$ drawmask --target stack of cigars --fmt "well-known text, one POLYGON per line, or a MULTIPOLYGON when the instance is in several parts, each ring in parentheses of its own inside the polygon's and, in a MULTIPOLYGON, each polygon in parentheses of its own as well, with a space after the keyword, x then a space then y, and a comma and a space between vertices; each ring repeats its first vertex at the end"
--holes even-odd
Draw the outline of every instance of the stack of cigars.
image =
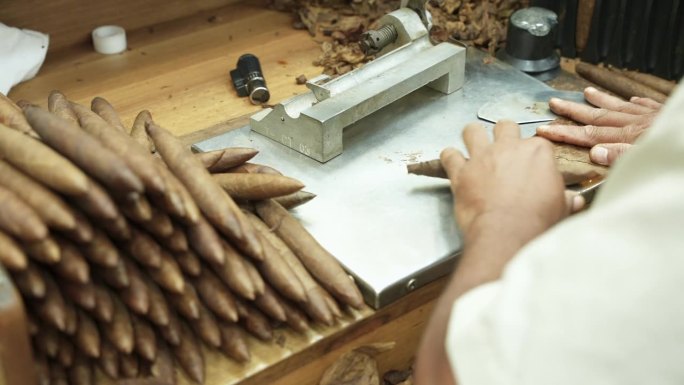
POLYGON ((258 152, 248 148, 230 148, 196 155, 168 131, 153 122, 150 112, 141 111, 130 130, 125 128, 112 105, 98 96, 89 108, 69 101, 61 92, 50 93, 47 110, 26 102, 14 103, 0 93, 0 270, 4 267, 23 300, 33 352, 37 384, 94 384, 96 369, 122 384, 175 384, 177 368, 192 381, 203 384, 205 375, 201 345, 222 351, 229 358, 243 363, 251 360, 246 333, 267 341, 273 338, 273 327, 282 326, 306 333, 311 322, 332 326, 350 307, 361 308, 364 302, 358 288, 331 254, 314 239, 288 210, 311 199, 315 195, 302 191, 303 184, 270 167, 248 162, 258 152))

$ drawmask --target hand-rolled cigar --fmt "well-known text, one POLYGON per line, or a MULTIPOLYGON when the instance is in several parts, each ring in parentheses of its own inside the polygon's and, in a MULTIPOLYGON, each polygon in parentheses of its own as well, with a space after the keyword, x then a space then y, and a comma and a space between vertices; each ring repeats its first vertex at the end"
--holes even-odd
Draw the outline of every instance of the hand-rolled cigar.
POLYGON ((49 265, 51 265, 59 262, 61 258, 61 250, 57 242, 54 238, 48 236, 47 238, 37 242, 23 243, 23 249, 31 260, 37 261, 49 265))
POLYGON ((282 305, 283 300, 270 286, 266 285, 264 293, 258 295, 254 302, 257 308, 273 319, 280 322, 284 322, 287 320, 287 316, 285 312, 285 309, 282 305))
POLYGON ((259 272, 253 263, 249 259, 243 258, 242 262, 249 276, 254 287, 255 293, 257 296, 263 293, 265 289, 265 283, 259 272))
POLYGON ((244 298, 252 300, 256 297, 257 291, 244 263, 244 258, 234 249, 227 242, 223 242, 225 261, 222 265, 213 265, 214 271, 221 280, 233 291, 244 298))
POLYGON ((26 175, 7 162, 0 160, 0 185, 15 193, 38 214, 41 219, 48 227, 59 230, 69 230, 74 229, 76 225, 72 210, 64 201, 64 200, 47 188, 26 175))
POLYGON ((279 196, 273 199, 280 204, 285 208, 289 210, 304 204, 316 197, 316 194, 304 191, 298 191, 298 192, 280 197, 279 196))
POLYGON ((409 174, 419 175, 447 179, 448 177, 441 163, 440 159, 436 159, 407 165, 407 170, 409 174))
POLYGON ((98 180, 109 188, 122 194, 134 192, 140 193, 144 191, 144 186, 140 179, 120 156, 101 144, 98 140, 75 124, 62 119, 38 107, 28 105, 24 110, 25 116, 31 125, 45 143, 65 156, 87 173, 98 180))
POLYGON ((134 227, 131 227, 131 239, 127 244, 127 248, 133 258, 143 266, 157 269, 161 267, 162 263, 162 250, 158 243, 146 233, 134 227))
POLYGON ((127 217, 136 222, 149 222, 152 218, 152 207, 150 203, 144 195, 137 194, 135 195, 129 195, 119 201, 119 206, 126 217, 127 217))
POLYGON ((131 230, 127 220, 124 215, 120 213, 116 218, 110 221, 105 221, 102 225, 103 230, 110 236, 114 239, 119 240, 129 240, 131 237, 131 230))
POLYGON ((239 326, 232 323, 226 323, 224 322, 219 325, 221 333, 221 341, 222 341, 220 349, 226 356, 235 360, 241 363, 245 363, 250 361, 251 355, 247 344, 239 326))
POLYGON ((182 333, 181 330, 181 320, 175 312, 171 311, 169 315, 167 324, 159 327, 158 329, 161 335, 167 343, 173 346, 177 346, 181 344, 182 333))
POLYGON ((91 110, 101 117, 105 121, 115 128, 128 134, 128 130, 124 126, 118 114, 112 105, 105 99, 101 97, 95 97, 91 102, 91 110))
POLYGON ((310 329, 306 315, 298 308, 289 303, 287 300, 281 300, 280 305, 285 309, 286 317, 287 317, 286 322, 289 327, 296 331, 300 333, 304 333, 310 329))
POLYGON ((175 253, 174 256, 180 267, 183 272, 187 275, 191 277, 196 277, 200 275, 203 271, 201 262, 197 256, 193 251, 189 250, 184 252, 175 253))
POLYGON ((168 168, 161 158, 155 156, 155 160, 161 176, 166 186, 167 192, 161 199, 164 207, 168 213, 182 220, 186 224, 194 224, 201 213, 194 200, 186 188, 168 168))
POLYGON ((144 276, 144 281, 147 287, 147 292, 150 298, 149 301, 149 308, 146 317, 153 323, 158 326, 163 326, 168 325, 171 312, 169 306, 165 297, 158 286, 148 277, 144 276))
POLYGON ((50 385, 68 385, 68 379, 65 368, 57 362, 52 361, 49 365, 50 369, 50 385))
POLYGON ((93 370, 92 365, 90 361, 86 356, 79 352, 76 352, 74 359, 73 365, 69 368, 68 375, 69 381, 71 385, 92 385, 95 383, 93 370))
POLYGON ((182 253, 191 252, 188 241, 187 237, 184 230, 180 227, 176 225, 172 225, 172 230, 171 234, 164 238, 159 241, 164 245, 171 251, 175 253, 182 253))
POLYGON ((267 318, 258 310, 251 305, 240 300, 236 301, 241 324, 245 327, 246 330, 256 337, 264 341, 271 341, 273 337, 273 330, 267 318))
POLYGON ((82 128, 87 132, 96 137, 105 146, 120 156, 143 182, 145 190, 154 194, 163 195, 165 192, 165 184, 159 173, 158 169, 150 154, 125 133, 115 129, 97 115, 86 108, 80 105, 72 103, 71 106, 78 117, 82 128))
POLYGON ((225 285, 211 270, 204 268, 201 273, 193 282, 199 296, 210 310, 224 321, 237 322, 238 318, 237 308, 235 303, 235 299, 228 288, 225 285))
POLYGON ((227 170, 224 172, 233 173, 242 173, 259 174, 263 174, 282 175, 281 172, 271 167, 264 165, 247 162, 239 166, 227 170))
POLYGON ((30 338, 27 324, 27 320, 21 298, 12 284, 4 269, 0 266, 0 362, 4 369, 0 376, 0 382, 10 384, 35 383, 36 379, 32 371, 33 367, 30 338))
POLYGON ((94 228, 85 216, 85 215, 78 210, 73 210, 73 214, 76 221, 76 225, 74 229, 70 231, 65 232, 65 235, 71 239, 81 244, 87 243, 91 241, 94 235, 94 228))
POLYGON ((337 260, 314 239, 302 225, 277 203, 271 200, 257 202, 256 208, 259 215, 269 227, 273 228, 279 236, 300 259, 307 269, 319 282, 328 291, 345 303, 357 308, 362 307, 364 302, 359 290, 342 268, 337 260))
POLYGON ((172 236, 174 232, 174 227, 170 217, 169 217, 167 213, 153 206, 150 206, 151 211, 149 220, 142 221, 141 226, 157 237, 164 238, 172 236))
POLYGON ((204 383, 205 372, 204 371, 204 361, 203 354, 198 341, 195 335, 185 323, 182 323, 180 330, 181 331, 180 342, 179 346, 173 346, 172 349, 177 360, 184 371, 190 379, 201 384, 204 383))
POLYGON ((140 315, 146 315, 150 306, 150 298, 147 291, 147 286, 142 275, 143 274, 134 263, 127 258, 123 259, 129 281, 129 285, 120 291, 120 297, 123 302, 131 311, 140 315))
POLYGON ((88 178, 82 171, 67 159, 38 140, 25 135, 0 123, 0 154, 4 159, 36 180, 59 192, 69 196, 77 196, 85 194, 89 188, 88 178))
POLYGON ((112 198, 98 182, 88 177, 87 178, 90 188, 84 195, 71 199, 71 203, 83 211, 86 215, 95 220, 114 220, 121 214, 116 204, 112 198))
POLYGON ((95 289, 95 285, 91 282, 85 284, 81 284, 65 280, 60 280, 59 284, 65 298, 67 298, 78 306, 86 310, 91 311, 95 309, 97 302, 97 298, 95 289))
POLYGON ((73 363, 75 351, 73 344, 63 335, 60 336, 59 347, 57 357, 57 361, 65 368, 69 368, 73 363))
POLYGON ((60 339, 60 335, 58 331, 50 326, 43 323, 34 339, 34 343, 37 350, 43 353, 48 357, 53 358, 57 358, 59 350, 60 339))
POLYGON ((130 133, 131 138, 133 139, 138 143, 150 153, 154 153, 155 149, 154 145, 149 138, 145 130, 145 125, 148 123, 153 121, 152 117, 149 111, 143 109, 136 117, 130 133))
POLYGON ((221 173, 212 175, 219 184, 233 199, 250 200, 260 200, 283 196, 294 193, 302 189, 305 186, 299 181, 282 175, 264 174, 232 173, 221 173))
POLYGON ((130 284, 130 281, 126 267, 124 263, 124 258, 120 258, 118 261, 116 266, 112 267, 108 267, 94 266, 94 268, 97 273, 108 285, 120 290, 127 288, 130 284))
POLYGON ((201 302, 199 305, 199 311, 200 315, 198 320, 190 322, 191 327, 203 342, 209 346, 215 348, 219 348, 221 345, 221 335, 218 323, 214 316, 201 302))
POLYGON ((126 378, 133 378, 138 376, 139 370, 139 363, 137 355, 133 354, 119 354, 119 365, 120 373, 121 377, 126 378))
POLYGON ((113 244, 107 235, 99 229, 95 228, 93 233, 93 237, 90 242, 80 246, 86 259, 95 264, 105 267, 116 267, 120 258, 119 251, 113 244))
POLYGON ((101 346, 101 352, 100 356, 98 360, 98 365, 105 374, 111 378, 115 380, 119 378, 119 361, 118 357, 119 353, 113 345, 107 341, 103 340, 101 346))
POLYGON ((26 120, 20 107, 19 107, 12 101, 0 92, 0 124, 3 124, 24 134, 26 134, 37 139, 38 135, 33 130, 26 120))
POLYGON ((243 164, 258 154, 257 150, 250 148, 232 147, 218 150, 200 153, 196 153, 195 155, 202 163, 207 170, 211 173, 220 173, 243 164))
MULTIPOLYGON (((48 362, 46 358, 42 353, 34 351, 34 360, 35 366, 34 372, 37 378, 36 385, 50 385, 50 371, 48 362)), ((19 373, 23 376, 24 374, 23 372, 19 373)), ((27 380, 24 377, 23 380, 27 380)))
POLYGON ((657 91, 669 96, 674 90, 677 85, 675 82, 667 80, 651 74, 634 71, 620 71, 623 75, 629 78, 645 85, 657 91))
POLYGON ((3 266, 11 271, 20 271, 26 269, 28 262, 27 257, 20 247, 10 236, 0 230, 0 266, 3 266))
POLYGON ((97 358, 100 356, 101 348, 101 344, 100 333, 94 320, 90 316, 79 310, 77 310, 78 322, 79 327, 77 329, 74 341, 79 350, 89 357, 93 358, 97 358))
POLYGON ((282 256, 279 250, 267 238, 272 231, 255 215, 249 212, 244 212, 262 238, 262 243, 264 250, 264 260, 257 265, 262 274, 268 279, 270 283, 279 293, 292 300, 298 302, 305 302, 307 297, 305 289, 299 279, 289 266, 282 256))
POLYGON ((109 342, 120 352, 125 354, 129 354, 133 351, 134 345, 134 333, 131 321, 130 315, 125 307, 116 296, 111 296, 114 306, 114 311, 111 323, 100 324, 103 333, 109 342))
POLYGON ((192 285, 185 285, 182 294, 166 294, 169 301, 176 311, 182 316, 190 320, 197 320, 200 316, 200 301, 195 290, 192 285))
POLYGON ((65 328, 64 332, 66 335, 73 336, 78 328, 78 318, 75 305, 65 298, 65 303, 66 317, 65 328))
POLYGON ((162 249, 161 252, 161 263, 159 268, 153 268, 147 267, 146 269, 148 274, 152 279, 155 282, 161 287, 171 293, 180 294, 184 292, 185 282, 182 272, 175 259, 166 251, 162 249))
POLYGON ((68 100, 65 95, 59 91, 55 90, 49 94, 48 99, 48 111, 58 117, 62 119, 70 122, 74 124, 78 125, 78 118, 71 108, 68 100))
POLYGON ((213 265, 220 265, 224 263, 225 258, 221 240, 219 236, 209 222, 201 214, 196 223, 187 227, 188 240, 190 245, 198 254, 204 260, 213 265))
POLYGON ((38 322, 30 313, 26 313, 26 320, 27 326, 29 333, 32 337, 38 334, 39 327, 38 322))
POLYGON ((146 127, 158 151, 166 163, 180 181, 184 183, 190 193, 208 220, 216 226, 225 235, 233 241, 244 251, 256 256, 261 255, 262 250, 254 231, 244 217, 236 204, 217 184, 199 160, 194 157, 189 149, 185 148, 178 139, 166 130, 152 123, 146 127))
POLYGON ((342 316, 342 312, 337 301, 327 292, 325 290, 321 290, 321 295, 325 301, 328 307, 336 318, 341 318, 342 316))
POLYGON ((650 98, 658 102, 664 103, 668 96, 651 88, 643 84, 633 80, 619 73, 610 71, 609 69, 582 62, 577 64, 576 71, 579 75, 593 83, 628 100, 633 96, 650 98))
POLYGON ((13 275, 13 281, 20 293, 26 298, 41 299, 45 297, 47 289, 46 284, 43 278, 42 271, 34 264, 29 262, 26 268, 19 272, 15 272, 13 275))
POLYGON ((114 304, 110 292, 103 286, 98 284, 94 286, 96 297, 96 307, 92 313, 95 318, 102 322, 107 323, 111 322, 113 318, 114 314, 114 304))
POLYGON ((45 297, 40 301, 34 302, 33 308, 37 315, 46 323, 54 327, 60 331, 64 331, 66 327, 66 307, 64 299, 58 286, 48 272, 42 272, 42 278, 45 284, 45 297))
POLYGON ((135 352, 141 356, 145 360, 152 362, 156 359, 157 353, 157 344, 155 331, 152 328, 147 321, 135 315, 131 315, 134 330, 135 340, 135 352))
POLYGON ((12 191, 0 186, 0 230, 20 240, 27 242, 37 242, 44 239, 48 236, 48 228, 35 211, 12 191))
POLYGON ((85 284, 90 281, 90 267, 78 248, 64 238, 56 237, 57 242, 60 247, 61 253, 60 251, 61 259, 56 263, 51 265, 51 269, 59 276, 74 283, 85 284))

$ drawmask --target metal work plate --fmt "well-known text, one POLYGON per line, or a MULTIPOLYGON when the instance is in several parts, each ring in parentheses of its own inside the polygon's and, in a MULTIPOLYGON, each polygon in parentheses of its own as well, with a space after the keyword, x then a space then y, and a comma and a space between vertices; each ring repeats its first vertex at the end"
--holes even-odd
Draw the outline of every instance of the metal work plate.
MULTIPOLYGON (((453 146, 463 150, 461 132, 465 124, 477 120, 477 111, 482 105, 503 95, 521 91, 534 92, 549 90, 548 86, 502 62, 486 60, 480 51, 469 50, 466 68, 466 81, 463 89, 449 95, 424 87, 345 129, 343 154, 322 164, 244 127, 195 144, 195 150, 207 151, 233 146, 247 146, 260 150, 255 162, 270 165, 306 184, 305 190, 318 194, 314 200, 294 210, 295 214, 322 245, 338 258, 358 282, 369 305, 379 308, 399 298, 406 293, 450 272, 455 258, 461 250, 462 242, 452 214, 452 200, 447 181, 406 174, 406 164, 437 158, 444 147, 453 146)), ((537 123, 523 126, 524 136, 532 136, 537 123)))

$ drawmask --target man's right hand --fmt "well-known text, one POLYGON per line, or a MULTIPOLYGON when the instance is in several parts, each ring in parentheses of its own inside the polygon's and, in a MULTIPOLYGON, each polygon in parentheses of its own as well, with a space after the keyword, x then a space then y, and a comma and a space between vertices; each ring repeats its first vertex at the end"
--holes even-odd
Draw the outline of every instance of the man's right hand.
POLYGON ((596 107, 587 106, 583 104, 552 98, 549 103, 551 109, 554 113, 586 125, 584 126, 554 125, 541 126, 537 128, 537 135, 558 142, 563 142, 585 147, 592 147, 590 155, 593 162, 604 165, 610 165, 624 153, 643 133, 650 126, 660 110, 662 104, 648 98, 633 98, 628 102, 624 101, 593 88, 585 88, 584 95, 587 101, 596 107))

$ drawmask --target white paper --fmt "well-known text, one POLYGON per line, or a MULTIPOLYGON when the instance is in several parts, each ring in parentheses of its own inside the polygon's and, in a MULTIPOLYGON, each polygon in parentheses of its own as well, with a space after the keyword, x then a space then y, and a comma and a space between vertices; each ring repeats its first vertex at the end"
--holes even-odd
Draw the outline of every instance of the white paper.
POLYGON ((30 30, 23 30, 0 23, 0 92, 6 95, 13 86, 21 82, 32 78, 36 75, 45 59, 49 42, 49 36, 42 33, 30 30))

